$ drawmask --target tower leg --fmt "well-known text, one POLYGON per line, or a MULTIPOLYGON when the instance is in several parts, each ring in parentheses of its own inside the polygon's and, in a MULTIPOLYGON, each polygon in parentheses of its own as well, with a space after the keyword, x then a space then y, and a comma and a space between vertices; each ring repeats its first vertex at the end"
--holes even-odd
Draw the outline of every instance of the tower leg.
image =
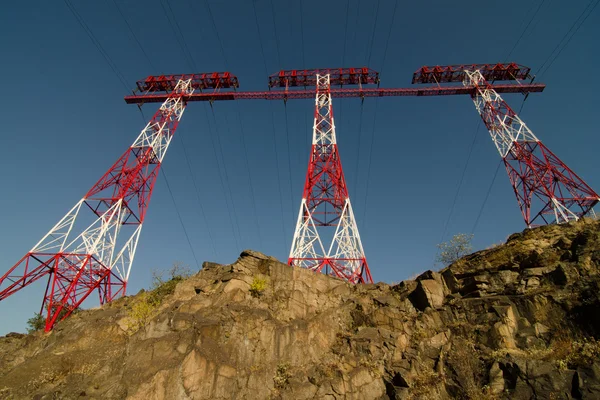
POLYGON ((0 301, 42 278, 48 279, 40 313, 46 317, 45 329, 50 331, 57 321, 69 317, 93 291, 97 291, 100 304, 125 294, 128 279, 146 212, 161 164, 185 107, 182 97, 193 94, 191 80, 179 80, 175 88, 131 146, 74 207, 17 263, 0 278, 0 301), (91 221, 90 225, 82 220, 87 217, 91 221))
POLYGON ((503 160, 525 222, 528 227, 554 223, 562 223, 578 219, 589 213, 600 200, 598 194, 570 169, 541 142, 484 78, 480 71, 465 71, 466 75, 462 85, 475 87, 475 92, 472 98, 478 111, 490 134, 503 160))

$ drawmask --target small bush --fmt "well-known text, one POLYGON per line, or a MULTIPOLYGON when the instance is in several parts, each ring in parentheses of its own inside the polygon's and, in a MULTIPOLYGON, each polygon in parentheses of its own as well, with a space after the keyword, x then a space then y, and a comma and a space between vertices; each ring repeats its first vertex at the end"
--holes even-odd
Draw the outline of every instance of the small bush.
POLYGON ((472 247, 471 242, 473 238, 473 234, 455 234, 451 240, 437 245, 439 252, 436 256, 436 261, 445 265, 449 265, 455 262, 462 257, 468 254, 472 251, 472 247))
POLYGON ((145 327, 160 304, 160 301, 150 293, 144 292, 139 297, 135 303, 132 306, 128 313, 129 321, 128 328, 132 334, 145 327))
POLYGON ((260 297, 266 288, 267 281, 264 279, 258 277, 254 277, 251 285, 249 290, 252 296, 255 297, 260 297))
POLYGON ((30 334, 37 331, 44 329, 46 320, 41 314, 35 312, 34 316, 27 321, 27 333, 30 334))
POLYGON ((286 363, 282 364, 278 364, 275 375, 273 379, 276 388, 281 389, 287 386, 291 377, 291 373, 289 371, 290 365, 286 363))

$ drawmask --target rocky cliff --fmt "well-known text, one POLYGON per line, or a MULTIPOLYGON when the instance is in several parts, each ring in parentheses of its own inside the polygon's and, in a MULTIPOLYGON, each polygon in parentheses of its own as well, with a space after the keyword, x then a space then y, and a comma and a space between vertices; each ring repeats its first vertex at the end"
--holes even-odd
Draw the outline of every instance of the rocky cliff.
POLYGON ((433 399, 596 399, 600 398, 600 277, 600 222, 582 221, 562 226, 547 226, 512 235, 503 245, 467 256, 439 273, 427 271, 414 280, 392 286, 383 284, 353 286, 333 278, 291 267, 254 251, 246 251, 231 265, 204 264, 202 271, 187 280, 168 282, 153 291, 127 297, 97 309, 80 312, 58 325, 52 333, 11 334, 0 339, 0 399, 64 399, 81 398, 106 399, 433 399))

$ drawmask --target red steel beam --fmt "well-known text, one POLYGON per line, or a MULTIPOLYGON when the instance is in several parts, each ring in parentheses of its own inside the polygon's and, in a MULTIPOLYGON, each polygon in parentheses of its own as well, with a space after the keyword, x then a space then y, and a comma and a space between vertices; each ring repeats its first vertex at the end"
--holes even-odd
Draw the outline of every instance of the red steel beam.
MULTIPOLYGON (((331 89, 331 95, 336 98, 365 97, 423 96, 458 95, 470 95, 474 93, 475 89, 471 87, 455 86, 456 87, 432 86, 430 87, 398 88, 375 88, 331 89)), ((275 100, 312 99, 315 95, 314 90, 294 90, 292 91, 253 91, 196 93, 182 98, 186 101, 211 101, 234 100, 254 100, 258 99, 275 100)), ((524 84, 503 84, 491 85, 497 93, 519 93, 523 94, 541 92, 546 88, 545 84, 522 83, 524 84)), ((127 104, 138 104, 162 102, 169 96, 165 93, 151 93, 126 96, 125 100, 127 104)))
POLYGON ((464 70, 474 71, 478 69, 488 82, 507 80, 523 80, 529 78, 530 68, 514 63, 509 63, 505 64, 499 63, 497 64, 472 64, 441 66, 424 66, 418 69, 413 75, 412 83, 432 83, 463 82, 465 75, 464 70))

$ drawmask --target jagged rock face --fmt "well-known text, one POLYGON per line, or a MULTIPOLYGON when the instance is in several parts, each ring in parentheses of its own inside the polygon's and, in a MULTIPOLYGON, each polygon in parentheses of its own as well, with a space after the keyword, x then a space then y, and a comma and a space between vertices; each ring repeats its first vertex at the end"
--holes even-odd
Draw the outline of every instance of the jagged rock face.
POLYGON ((382 284, 352 286, 334 278, 291 267, 254 251, 244 251, 236 262, 230 265, 205 263, 202 271, 177 285, 174 292, 157 303, 148 302, 148 292, 121 299, 99 309, 84 311, 61 323, 50 334, 9 335, 0 339, 0 398, 70 399, 75 398, 118 399, 323 399, 469 399, 600 399, 600 318, 599 309, 600 223, 589 220, 567 225, 542 227, 511 236, 506 244, 467 256, 439 273, 427 271, 416 279, 393 286, 382 284))

